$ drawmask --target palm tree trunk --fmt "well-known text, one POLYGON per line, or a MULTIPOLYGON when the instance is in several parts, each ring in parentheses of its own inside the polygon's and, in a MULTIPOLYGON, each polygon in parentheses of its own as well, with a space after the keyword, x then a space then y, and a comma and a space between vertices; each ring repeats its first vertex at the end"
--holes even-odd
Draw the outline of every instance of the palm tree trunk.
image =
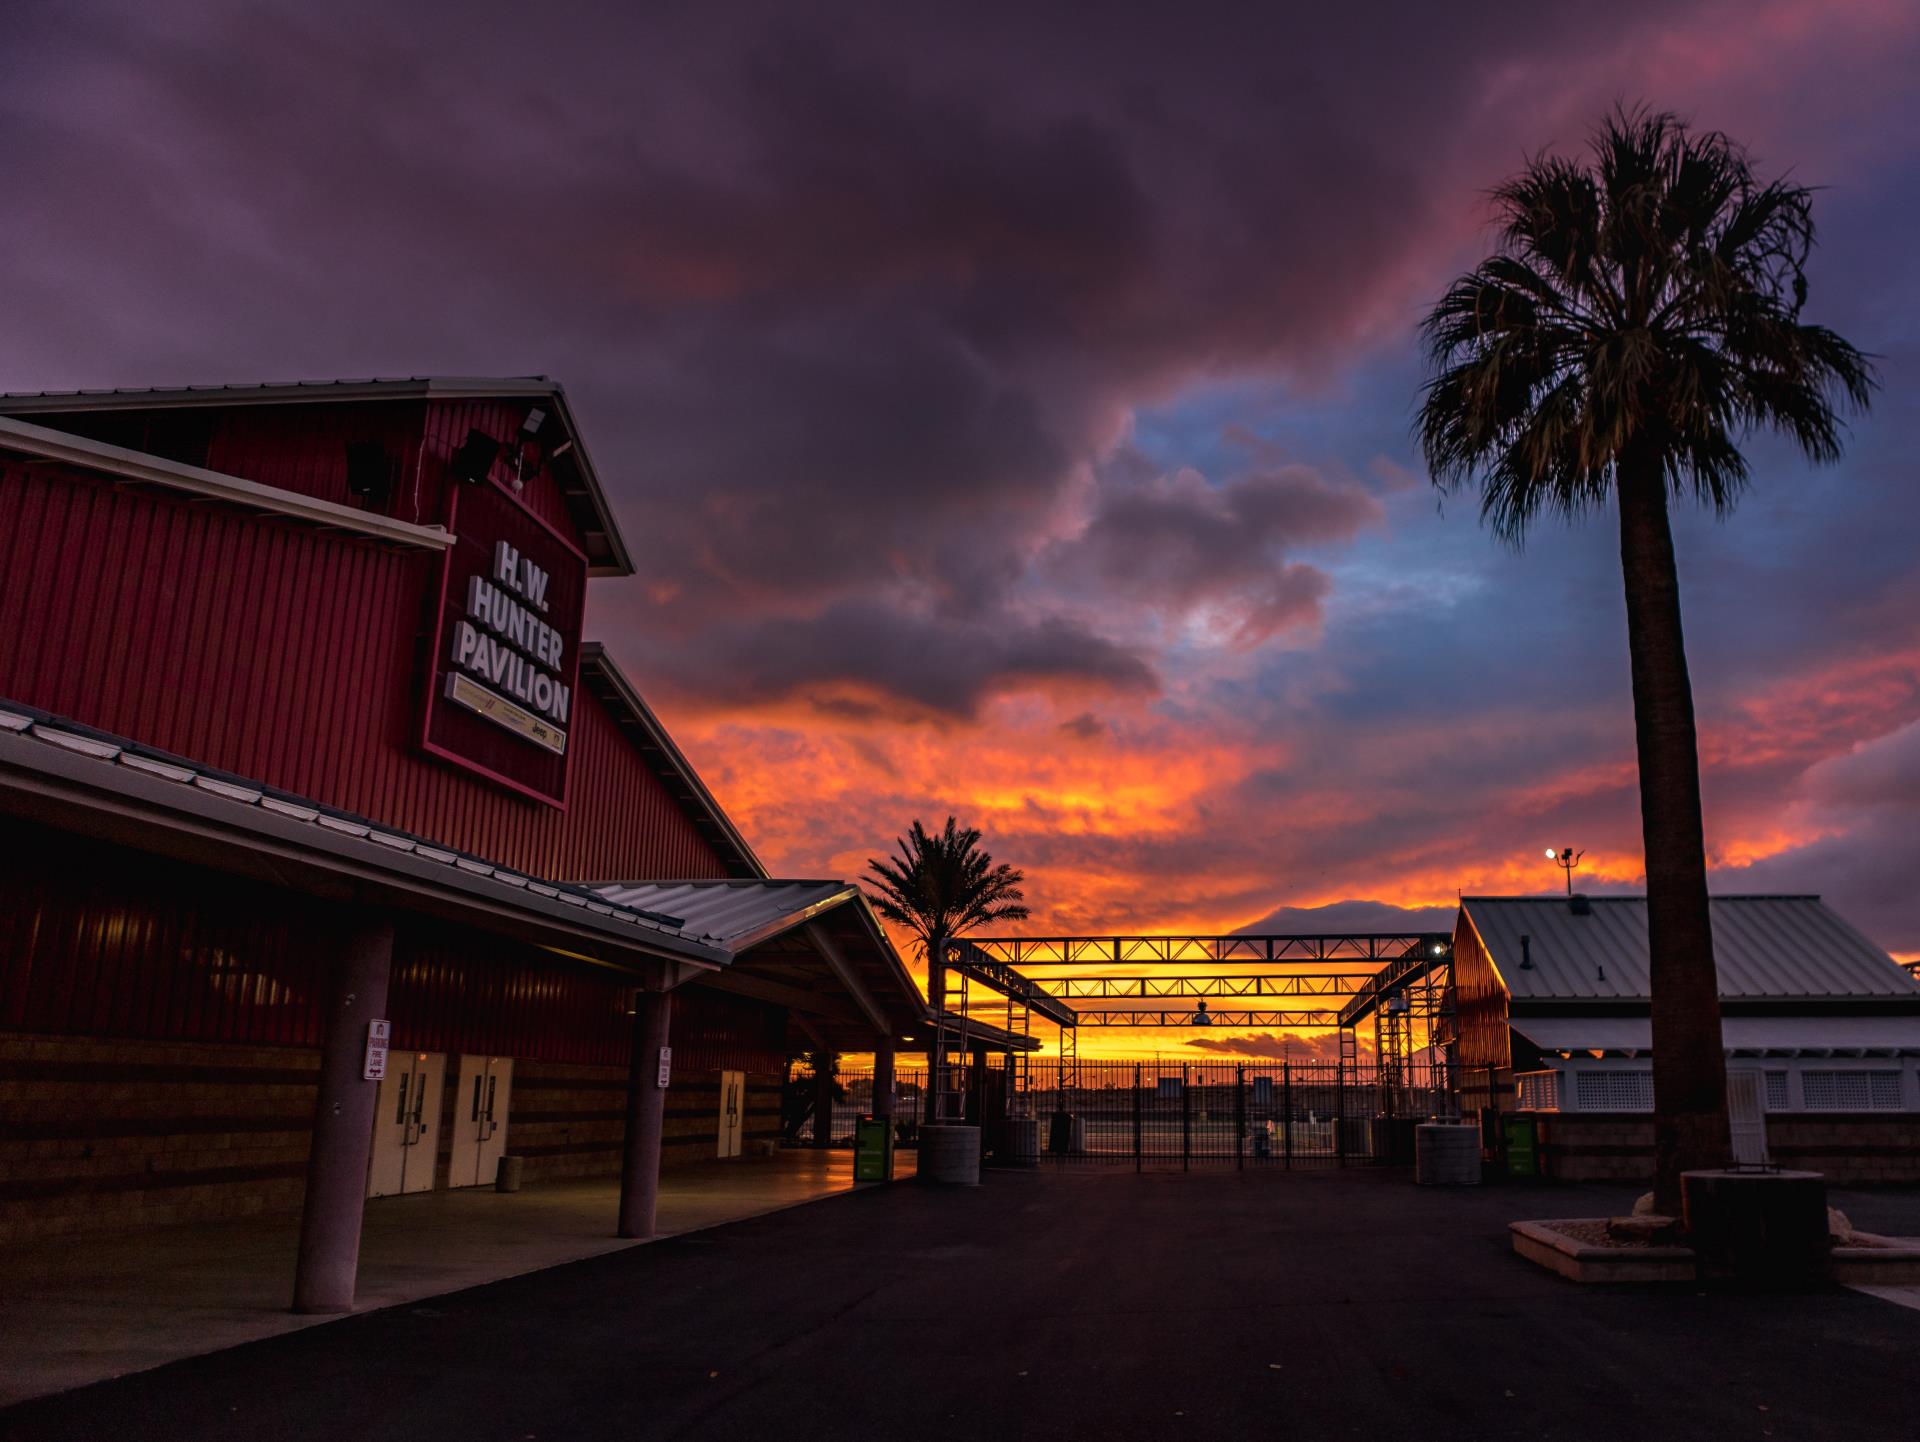
POLYGON ((1708 901, 1696 729, 1684 644, 1676 566, 1662 468, 1657 460, 1629 454, 1621 458, 1619 484, 1621 551, 1630 647, 1646 869, 1651 971, 1651 1014, 1656 1162, 1655 1209, 1672 1216, 1681 1212, 1680 1175, 1684 1170, 1727 1165, 1731 1150, 1718 993, 1708 901))
POLYGON ((937 1120, 936 1103, 943 1080, 941 1073, 943 1058, 944 1029, 940 1021, 944 1008, 944 967, 937 958, 944 957, 945 937, 935 933, 927 938, 928 981, 928 996, 933 1015, 932 1029, 929 1036, 928 1062, 923 1101, 924 1123, 931 1126, 937 1120))

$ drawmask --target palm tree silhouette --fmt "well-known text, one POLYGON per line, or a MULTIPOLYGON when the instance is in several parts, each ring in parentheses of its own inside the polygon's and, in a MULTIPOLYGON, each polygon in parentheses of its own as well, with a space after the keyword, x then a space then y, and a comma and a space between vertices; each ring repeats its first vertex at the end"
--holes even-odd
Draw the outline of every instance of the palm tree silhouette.
POLYGON ((1432 367, 1416 427, 1434 483, 1447 492, 1477 482, 1483 522, 1516 546, 1543 511, 1574 518, 1617 504, 1635 712, 1651 952, 1657 1206, 1675 1212, 1682 1169, 1725 1164, 1730 1152, 1718 997, 1708 907, 1695 721, 1684 643, 1668 500, 1691 497, 1727 515, 1750 478, 1737 441, 1758 428, 1785 434, 1816 464, 1836 461, 1841 451, 1837 401, 1864 411, 1875 383, 1869 359, 1833 331, 1801 321, 1808 258, 1815 240, 1810 190, 1783 180, 1760 182, 1744 149, 1719 132, 1697 132, 1667 113, 1617 110, 1594 131, 1586 161, 1540 156, 1492 193, 1500 223, 1495 254, 1450 286, 1424 322, 1423 339, 1432 367))
MULTIPOLYGON (((1030 913, 1023 901, 1024 874, 1005 863, 997 864, 980 846, 982 835, 978 828, 961 828, 951 814, 941 832, 930 834, 916 817, 907 835, 897 840, 898 858, 869 858, 868 869, 874 874, 872 903, 883 917, 915 932, 928 961, 928 994, 937 1019, 944 1007, 943 954, 947 942, 971 929, 993 921, 1026 919, 1030 913)), ((925 1120, 934 1121, 941 1059, 932 1055, 925 1101, 925 1120)))

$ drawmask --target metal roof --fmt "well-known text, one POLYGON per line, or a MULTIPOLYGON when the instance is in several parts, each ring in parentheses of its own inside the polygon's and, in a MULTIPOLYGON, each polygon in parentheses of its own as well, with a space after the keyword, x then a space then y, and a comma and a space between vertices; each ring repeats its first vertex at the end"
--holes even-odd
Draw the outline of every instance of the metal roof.
MULTIPOLYGON (((992 1050, 1031 1052, 1040 1050, 1044 1044, 1042 1038, 1019 1032, 953 1011, 942 1011, 940 1024, 948 1034, 953 1044, 958 1044, 963 1031, 969 1044, 981 1044, 992 1050)), ((927 1008, 925 1025, 930 1028, 934 1025, 932 1010, 927 1008)), ((930 1036, 925 1039, 930 1050, 934 1038, 930 1036)))
POLYGON ((707 880, 588 883, 589 887, 600 899, 620 907, 667 914, 680 919, 682 933, 736 954, 862 895, 858 887, 844 881, 820 880, 717 879, 707 880))
POLYGON ((580 490, 606 544, 610 565, 595 568, 596 573, 632 575, 634 566, 562 386, 550 377, 536 375, 504 378, 420 376, 35 392, 0 393, 0 415, 21 416, 228 405, 333 403, 358 400, 441 400, 533 398, 549 402, 573 443, 570 456, 580 480, 580 490))
MULTIPOLYGON (((1729 1017, 1722 1020, 1723 1047, 1728 1053, 1840 1055, 1920 1054, 1920 1015, 1822 1016, 1729 1017)), ((1644 1017, 1513 1017, 1512 1028, 1545 1052, 1602 1052, 1643 1056, 1651 1051, 1650 1019, 1644 1017)))
POLYGON ((679 916, 610 901, 581 887, 530 876, 355 815, 8 701, 0 704, 0 783, 73 782, 89 790, 142 803, 149 811, 194 823, 215 822, 251 839, 249 845, 292 843, 304 853, 333 857, 415 887, 422 883, 462 893, 533 921, 564 921, 665 955, 715 965, 728 960, 725 950, 690 934, 679 916))
MULTIPOLYGON (((1920 985, 1890 957, 1815 896, 1716 896, 1709 903, 1720 992, 1726 999, 1920 999, 1920 985)), ((1648 999, 1650 995, 1646 898, 1642 897, 1585 898, 1588 914, 1580 915, 1567 898, 1462 897, 1461 910, 1486 947, 1513 1000, 1648 999), (1522 969, 1523 937, 1530 938, 1531 969, 1522 969)))

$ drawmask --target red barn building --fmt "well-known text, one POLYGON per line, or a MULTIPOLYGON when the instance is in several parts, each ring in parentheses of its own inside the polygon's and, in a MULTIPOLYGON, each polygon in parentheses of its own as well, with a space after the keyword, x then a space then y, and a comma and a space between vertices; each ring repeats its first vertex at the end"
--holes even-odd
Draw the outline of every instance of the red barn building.
POLYGON ((857 888, 838 882, 774 882, 612 659, 580 634, 588 581, 630 575, 633 567, 560 386, 531 379, 384 381, 5 397, 0 412, 0 877, 0 1241, 300 1208, 304 1220, 296 1305, 327 1311, 350 1306, 364 1196, 488 1182, 507 1143, 532 1178, 620 1173, 622 1234, 649 1233, 658 1164, 737 1153, 778 1135, 778 1093, 790 1052, 806 1047, 891 1052, 927 1013, 857 888))

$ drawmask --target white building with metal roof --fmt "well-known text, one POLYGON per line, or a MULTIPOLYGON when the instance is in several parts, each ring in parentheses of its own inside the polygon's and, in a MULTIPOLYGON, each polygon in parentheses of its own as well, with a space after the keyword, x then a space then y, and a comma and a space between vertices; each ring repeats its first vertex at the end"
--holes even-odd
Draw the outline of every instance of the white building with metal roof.
MULTIPOLYGON (((1650 981, 1647 909, 1644 897, 1463 897, 1456 928, 1457 1054, 1468 1089, 1490 1072, 1522 1111, 1572 1113, 1645 1113, 1652 1108, 1650 981)), ((1816 896, 1715 896, 1710 905, 1728 1068, 1757 1071, 1768 1113, 1920 1113, 1920 982, 1816 896)))

